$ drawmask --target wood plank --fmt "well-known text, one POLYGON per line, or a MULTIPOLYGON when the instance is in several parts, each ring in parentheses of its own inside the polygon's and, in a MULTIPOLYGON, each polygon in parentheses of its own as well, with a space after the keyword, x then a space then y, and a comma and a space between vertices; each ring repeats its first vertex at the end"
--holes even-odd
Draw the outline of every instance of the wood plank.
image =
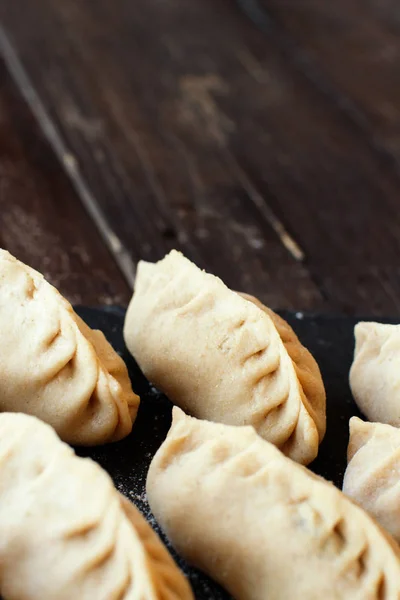
MULTIPOLYGON (((134 6, 120 0, 113 7, 104 1, 94 3, 64 2, 57 4, 40 0, 33 11, 28 2, 1 4, 0 15, 51 117, 60 129, 68 147, 76 159, 72 169, 82 175, 121 245, 129 251, 133 268, 139 258, 156 260, 173 247, 180 248, 200 265, 220 275, 229 285, 258 295, 273 306, 308 309, 323 306, 324 300, 308 271, 301 263, 301 251, 268 208, 268 192, 262 198, 229 150, 228 140, 233 122, 225 118, 218 105, 219 97, 232 94, 227 80, 208 62, 219 59, 221 43, 208 53, 206 44, 219 42, 214 30, 209 41, 193 34, 193 21, 176 39, 167 30, 178 20, 196 19, 196 14, 172 2, 163 8, 155 0, 134 6), (143 52, 149 33, 153 41, 143 52), (18 18, 21 10, 27 11, 25 20, 18 18), (148 32, 149 23, 155 31, 148 32)), ((212 13, 207 12, 202 17, 205 28, 212 13)))
POLYGON ((74 192, 69 181, 43 136, 27 106, 20 96, 5 69, 4 63, 0 62, 0 245, 22 260, 40 271, 74 303, 95 305, 127 303, 130 291, 117 266, 82 207, 79 199, 74 192))
POLYGON ((334 3, 327 0, 310 0, 299 2, 295 0, 242 0, 243 5, 248 8, 252 2, 259 5, 271 19, 298 44, 291 48, 297 62, 301 62, 323 93, 329 93, 332 98, 367 137, 376 148, 395 160, 396 168, 400 170, 400 71, 399 67, 400 53, 400 22, 398 14, 398 3, 391 0, 338 0, 334 3))
POLYGON ((400 284, 398 269, 400 215, 396 209, 399 181, 396 173, 367 142, 351 119, 304 76, 298 65, 288 62, 278 30, 264 37, 226 0, 196 2, 140 0, 134 4, 124 0, 110 4, 104 0, 92 2, 37 0, 34 8, 24 0, 2 0, 0 16, 49 113, 76 156, 78 167, 131 257, 155 259, 172 246, 180 247, 200 264, 218 273, 231 285, 255 293, 274 306, 306 308, 326 307, 349 312, 399 313, 400 307, 400 284), (284 250, 279 238, 285 243, 289 251, 284 250), (19 19, 23 10, 27 19, 19 19))

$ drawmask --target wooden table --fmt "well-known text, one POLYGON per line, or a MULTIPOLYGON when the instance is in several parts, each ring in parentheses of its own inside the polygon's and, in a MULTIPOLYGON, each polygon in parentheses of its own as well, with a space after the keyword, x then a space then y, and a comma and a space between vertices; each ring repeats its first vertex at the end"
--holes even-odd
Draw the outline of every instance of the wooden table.
POLYGON ((1 0, 0 13, 0 245, 41 271, 76 304, 128 303, 138 259, 156 260, 175 246, 201 266, 221 276, 230 287, 258 295, 272 307, 367 314, 400 314, 400 13, 397 0, 101 0, 1 0))

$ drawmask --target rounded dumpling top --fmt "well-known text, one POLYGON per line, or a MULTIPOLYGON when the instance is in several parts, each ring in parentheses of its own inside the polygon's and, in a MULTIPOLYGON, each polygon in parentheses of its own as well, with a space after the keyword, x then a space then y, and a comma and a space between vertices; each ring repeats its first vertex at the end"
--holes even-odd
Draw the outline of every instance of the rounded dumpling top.
POLYGON ((354 416, 350 421, 350 436, 348 450, 348 463, 343 482, 343 491, 375 517, 378 522, 400 543, 400 429, 386 424, 365 422, 354 416))
POLYGON ((397 545, 366 512, 352 502, 333 485, 284 456, 276 447, 259 437, 252 427, 234 427, 188 417, 175 406, 172 425, 166 439, 153 458, 148 474, 146 486, 148 499, 153 513, 175 547, 188 561, 208 573, 239 600, 285 600, 292 598, 343 600, 369 600, 396 599, 400 597, 400 553, 397 545))
POLYGON ((173 251, 157 264, 139 263, 134 292, 127 314, 124 329, 125 342, 146 376, 176 404, 192 415, 204 419, 234 425, 252 425, 262 437, 273 443, 294 460, 306 464, 315 458, 325 431, 325 392, 319 370, 314 360, 300 343, 289 325, 254 299, 232 291, 218 278, 201 270, 177 251, 173 251))
POLYGON ((359 322, 355 328, 355 348, 354 359, 350 373, 350 384, 355 401, 360 410, 370 421, 385 423, 400 427, 400 325, 383 324, 374 322, 359 322))
POLYGON ((0 418, 0 595, 6 600, 74 600, 140 600, 194 600, 189 585, 158 537, 133 505, 119 494, 107 473, 91 459, 78 458, 70 447, 60 441, 51 427, 34 417, 16 413, 2 413, 0 418))
POLYGON ((34 415, 52 425, 63 440, 76 445, 93 445, 121 439, 130 432, 137 413, 139 398, 132 390, 126 365, 107 341, 101 332, 90 329, 74 311, 68 301, 36 271, 20 262, 4 250, 0 250, 0 322, 2 351, 0 355, 0 410, 22 412, 34 415))

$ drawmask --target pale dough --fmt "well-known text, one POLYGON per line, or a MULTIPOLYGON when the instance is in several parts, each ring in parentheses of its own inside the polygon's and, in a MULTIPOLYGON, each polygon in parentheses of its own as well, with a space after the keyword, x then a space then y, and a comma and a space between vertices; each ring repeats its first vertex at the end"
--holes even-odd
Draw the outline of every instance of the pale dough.
POLYGON ((147 480, 147 494, 153 513, 178 551, 191 563, 203 570, 225 587, 238 600, 287 600, 292 599, 323 600, 398 600, 400 596, 400 558, 398 546, 366 513, 332 485, 284 456, 275 446, 261 439, 251 427, 235 427, 198 420, 187 416, 175 406, 171 430, 152 461, 147 480))
POLYGON ((121 439, 130 433, 139 405, 139 398, 132 390, 127 369, 124 362, 113 349, 101 332, 92 330, 80 319, 66 299, 37 272, 17 260, 4 250, 0 250, 0 318, 1 340, 0 367, 0 410, 32 414, 52 425, 63 440, 76 445, 94 445, 121 439))
POLYGON ((350 437, 348 449, 348 466, 345 473, 343 484, 343 491, 350 497, 356 501, 376 519, 400 543, 400 429, 385 424, 364 422, 354 416, 350 421, 350 437))
POLYGON ((146 376, 176 404, 195 417, 233 425, 252 425, 262 437, 275 444, 286 454, 300 463, 306 464, 314 460, 325 431, 325 392, 319 369, 311 355, 301 344, 288 324, 252 297, 240 295, 228 289, 220 279, 201 270, 178 252, 173 251, 157 264, 139 262, 134 294, 127 313, 124 330, 125 341, 146 376))
POLYGON ((114 487, 110 478, 94 461, 78 458, 68 446, 60 441, 50 427, 34 417, 15 413, 2 413, 0 419, 0 593, 5 600, 194 600, 189 585, 160 540, 133 505, 121 496, 114 487))
POLYGON ((361 322, 355 326, 355 337, 356 341, 354 359, 350 373, 350 384, 355 401, 362 413, 371 421, 386 423, 400 428, 400 325, 391 325, 372 322, 361 322))

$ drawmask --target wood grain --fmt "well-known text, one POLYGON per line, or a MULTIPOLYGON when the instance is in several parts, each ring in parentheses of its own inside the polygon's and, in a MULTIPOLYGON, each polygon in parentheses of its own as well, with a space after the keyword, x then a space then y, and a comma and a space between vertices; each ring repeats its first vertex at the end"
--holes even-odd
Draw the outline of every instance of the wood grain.
POLYGON ((128 299, 130 292, 116 264, 102 243, 97 231, 83 209, 66 176, 25 104, 22 100, 5 70, 4 63, 0 63, 0 245, 39 271, 74 303, 97 304, 125 303, 128 299))
MULTIPOLYGON (((223 277, 230 285, 257 295, 272 306, 353 312, 398 313, 400 309, 400 282, 398 270, 400 216, 397 198, 400 181, 394 165, 332 93, 324 93, 315 77, 309 77, 307 61, 295 60, 285 32, 273 22, 267 36, 256 29, 230 0, 205 0, 201 2, 138 0, 134 5, 126 0, 89 2, 37 0, 34 7, 25 0, 2 0, 0 17, 47 111, 74 158, 69 174, 77 173, 85 181, 120 246, 128 252, 132 272, 138 258, 157 259, 171 247, 179 247, 197 263, 223 277)), ((322 82, 335 91, 332 65, 324 63, 322 82)), ((310 23, 323 11, 324 3, 307 3, 310 23)), ((343 0, 342 19, 346 19, 343 0)))
POLYGON ((295 44, 291 47, 294 53, 301 53, 303 61, 314 74, 314 81, 323 93, 329 91, 332 98, 348 115, 369 143, 395 161, 397 171, 400 165, 400 72, 399 68, 400 52, 400 23, 398 3, 391 0, 339 0, 335 2, 309 0, 299 2, 295 0, 250 0, 258 2, 268 15, 295 44))
MULTIPOLYGON (((59 128, 76 160, 76 167, 88 183, 117 239, 129 251, 133 267, 139 258, 156 260, 173 247, 178 247, 201 266, 219 274, 230 286, 257 294, 274 306, 310 308, 323 306, 324 300, 308 271, 301 262, 302 252, 268 207, 268 190, 262 196, 230 151, 229 140, 234 122, 225 117, 219 105, 220 97, 232 95, 231 82, 211 62, 218 59, 223 50, 214 27, 210 39, 192 38, 196 15, 176 3, 143 2, 133 11, 128 3, 120 1, 113 9, 106 1, 86 4, 71 2, 58 5, 41 1, 32 13, 28 32, 17 15, 22 7, 31 13, 28 3, 3 5, 2 17, 51 117, 59 128), (182 36, 175 39, 170 30, 177 20, 189 18, 193 21, 181 27, 182 36), (151 33, 151 41, 145 52, 140 50, 151 33), (216 47, 209 52, 210 42, 216 47)), ((239 65, 241 78, 250 79, 244 68, 239 65)), ((228 48, 222 55, 222 62, 230 61, 228 48)), ((211 15, 206 11, 204 26, 211 15)), ((230 69, 238 67, 236 59, 230 69)))

